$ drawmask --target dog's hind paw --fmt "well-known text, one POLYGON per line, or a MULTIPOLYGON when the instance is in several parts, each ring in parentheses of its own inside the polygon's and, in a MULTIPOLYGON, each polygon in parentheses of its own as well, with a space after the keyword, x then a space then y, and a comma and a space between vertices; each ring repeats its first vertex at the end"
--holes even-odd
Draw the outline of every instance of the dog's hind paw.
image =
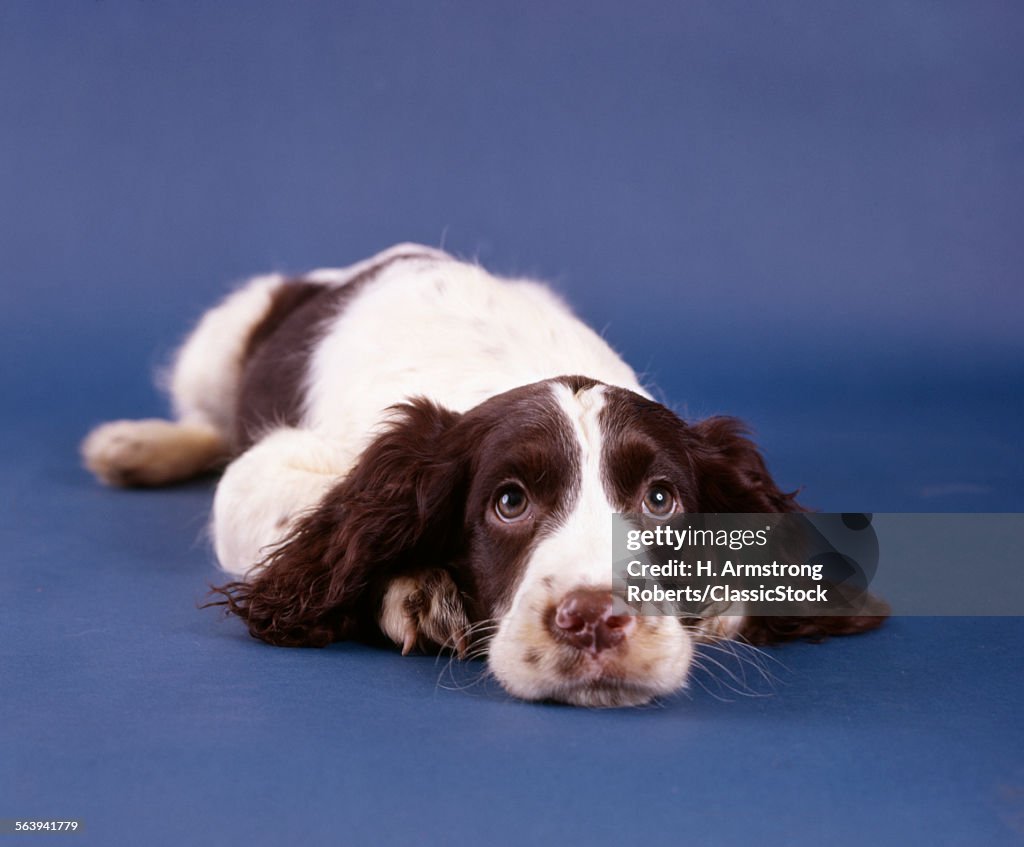
POLYGON ((174 422, 158 419, 112 421, 99 426, 90 433, 81 445, 81 453, 85 466, 101 480, 112 485, 129 487, 140 486, 158 486, 186 479, 217 467, 227 458, 227 447, 221 435, 211 427, 199 424, 174 422))

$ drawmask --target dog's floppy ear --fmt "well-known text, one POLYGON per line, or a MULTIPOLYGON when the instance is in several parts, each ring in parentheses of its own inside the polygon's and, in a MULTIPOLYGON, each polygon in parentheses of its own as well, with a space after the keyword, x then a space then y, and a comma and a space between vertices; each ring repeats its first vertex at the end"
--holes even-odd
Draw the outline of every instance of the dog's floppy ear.
MULTIPOLYGON (((712 417, 691 426, 691 431, 697 438, 697 446, 693 453, 698 480, 701 511, 709 512, 760 513, 781 513, 805 511, 796 501, 796 492, 784 493, 773 480, 761 455, 741 421, 730 417, 712 417)), ((855 616, 840 616, 746 617, 739 635, 751 644, 760 645, 802 639, 819 641, 832 636, 858 634, 878 627, 890 613, 886 602, 866 593, 861 600, 862 610, 855 616)))
POLYGON ((459 516, 462 457, 446 446, 447 437, 459 416, 422 398, 395 408, 396 419, 365 451, 349 475, 326 494, 317 507, 299 520, 290 534, 266 557, 254 578, 212 589, 225 598, 215 603, 245 620, 253 637, 282 646, 320 646, 373 629, 377 602, 389 577, 414 564, 441 562, 459 516))
POLYGON ((715 416, 691 425, 689 429, 696 441, 692 450, 699 492, 700 510, 704 512, 771 513, 803 511, 795 501, 796 492, 785 493, 774 482, 757 447, 748 437, 748 431, 742 422, 732 417, 715 416))

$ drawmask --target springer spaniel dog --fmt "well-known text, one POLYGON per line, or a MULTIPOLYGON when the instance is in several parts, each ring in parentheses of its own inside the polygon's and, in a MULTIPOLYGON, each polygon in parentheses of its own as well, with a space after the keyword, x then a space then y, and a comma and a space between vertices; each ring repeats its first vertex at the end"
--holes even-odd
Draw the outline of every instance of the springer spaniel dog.
POLYGON ((531 280, 502 279, 436 249, 404 243, 346 269, 317 270, 295 279, 276 274, 254 278, 205 315, 180 349, 168 378, 175 420, 114 421, 96 428, 81 446, 85 463, 102 481, 123 487, 170 484, 226 465, 212 504, 212 535, 219 564, 233 580, 217 589, 227 610, 244 620, 253 636, 275 645, 323 646, 339 639, 387 637, 403 650, 486 651, 491 672, 512 695, 531 700, 551 699, 587 706, 637 705, 684 687, 699 640, 738 637, 752 643, 857 632, 877 626, 881 617, 685 619, 617 614, 612 600, 612 512, 640 513, 659 521, 682 512, 788 512, 801 508, 775 484, 740 423, 725 416, 689 423, 652 399, 632 369, 545 287, 531 280))

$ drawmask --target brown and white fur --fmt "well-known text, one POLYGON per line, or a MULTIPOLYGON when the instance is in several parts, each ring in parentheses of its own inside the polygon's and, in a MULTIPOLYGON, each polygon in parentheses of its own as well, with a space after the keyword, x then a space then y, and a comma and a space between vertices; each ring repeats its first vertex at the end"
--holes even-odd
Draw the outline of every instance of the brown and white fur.
POLYGON ((690 425, 653 400, 630 367, 545 287, 533 281, 501 279, 435 249, 404 243, 347 269, 315 271, 293 280, 277 274, 253 279, 205 315, 182 347, 168 378, 175 420, 116 421, 96 428, 83 443, 84 462, 104 481, 119 485, 163 485, 227 464, 213 501, 212 533, 217 559, 234 581, 218 589, 228 610, 246 621, 252 635, 274 644, 318 647, 339 639, 385 636, 409 650, 486 646, 490 670, 517 697, 603 706, 639 704, 684 687, 698 639, 740 636, 755 643, 863 631, 879 624, 880 617, 756 619, 737 616, 700 621, 613 615, 611 596, 611 513, 657 510, 657 518, 686 511, 776 512, 798 510, 792 495, 780 491, 737 420, 717 417, 690 425))

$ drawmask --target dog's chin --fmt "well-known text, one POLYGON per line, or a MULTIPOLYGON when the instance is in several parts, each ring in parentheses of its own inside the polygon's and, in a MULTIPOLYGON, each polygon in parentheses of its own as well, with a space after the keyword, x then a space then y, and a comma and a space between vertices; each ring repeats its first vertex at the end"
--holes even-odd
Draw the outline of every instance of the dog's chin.
MULTIPOLYGON (((634 643, 628 648, 594 656, 548 642, 542 651, 533 651, 534 662, 525 661, 526 652, 510 639, 495 638, 490 652, 489 664, 496 678, 509 693, 521 699, 533 701, 554 701, 591 708, 613 708, 642 706, 659 697, 670 695, 684 688, 693 656, 692 642, 677 629, 672 638, 660 638, 651 643, 634 643)), ((667 628, 669 619, 664 619, 663 628, 667 628)))
POLYGON ((619 678, 615 676, 595 675, 585 678, 561 678, 534 680, 525 685, 503 679, 499 674, 498 679, 509 693, 521 699, 533 701, 551 701, 592 708, 618 708, 642 706, 661 696, 669 695, 685 686, 685 673, 671 683, 619 678))
POLYGON ((548 699, 573 705, 594 708, 618 708, 642 706, 649 703, 659 696, 663 696, 673 692, 646 685, 611 679, 599 679, 584 683, 569 684, 556 690, 548 699))

